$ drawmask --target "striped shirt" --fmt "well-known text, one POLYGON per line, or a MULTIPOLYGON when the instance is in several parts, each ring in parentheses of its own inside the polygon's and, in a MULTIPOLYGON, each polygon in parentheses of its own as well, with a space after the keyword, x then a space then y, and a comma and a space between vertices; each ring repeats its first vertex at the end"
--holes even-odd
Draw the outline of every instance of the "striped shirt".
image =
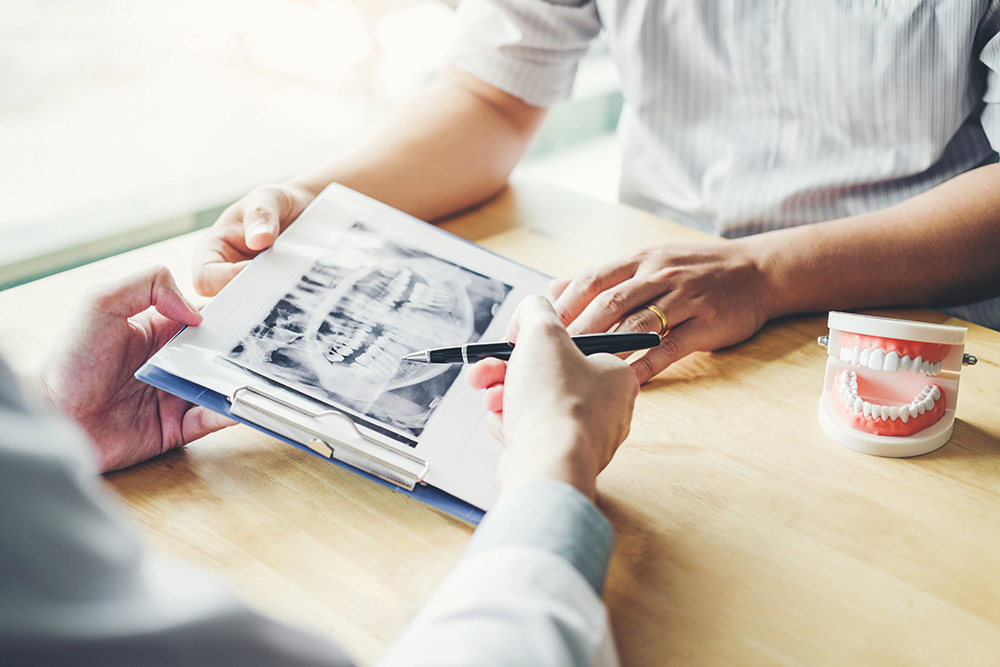
MULTIPOLYGON (((618 127, 624 155, 620 200, 696 228, 729 238, 880 210, 904 200, 978 166, 998 161, 1000 128, 1000 0, 564 0, 464 0, 459 9, 461 28, 450 59, 455 66, 536 106, 548 106, 569 96, 578 62, 602 28, 620 71, 625 104, 618 127)), ((1000 329, 1000 299, 956 312, 959 316, 1000 329)))

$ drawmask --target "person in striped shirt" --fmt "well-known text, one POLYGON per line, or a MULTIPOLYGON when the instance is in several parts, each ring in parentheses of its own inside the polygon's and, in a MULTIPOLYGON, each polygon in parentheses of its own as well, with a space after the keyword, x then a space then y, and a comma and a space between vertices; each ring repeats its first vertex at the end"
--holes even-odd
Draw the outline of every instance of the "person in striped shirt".
POLYGON ((1000 0, 956 2, 854 0, 834 3, 697 0, 464 0, 458 10, 461 28, 447 69, 423 92, 399 108, 364 148, 284 184, 258 188, 224 212, 196 254, 195 280, 202 294, 214 294, 330 183, 336 181, 428 221, 480 203, 500 190, 551 106, 570 95, 578 62, 602 31, 620 72, 624 103, 619 129, 623 151, 621 201, 733 240, 723 244, 672 245, 650 248, 552 285, 556 309, 573 334, 615 327, 665 332, 663 344, 633 363, 641 383, 691 352, 716 349, 745 340, 772 318, 794 313, 902 305, 954 306, 948 312, 1000 329, 1000 228, 1000 0))

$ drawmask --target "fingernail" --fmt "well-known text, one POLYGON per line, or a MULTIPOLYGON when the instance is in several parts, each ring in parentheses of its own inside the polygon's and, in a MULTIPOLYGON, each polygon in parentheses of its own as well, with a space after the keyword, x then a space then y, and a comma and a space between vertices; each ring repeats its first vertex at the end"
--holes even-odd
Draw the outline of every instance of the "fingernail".
POLYGON ((259 224, 251 227, 246 237, 246 242, 248 247, 253 250, 262 250, 267 247, 271 243, 269 226, 265 224, 259 224))

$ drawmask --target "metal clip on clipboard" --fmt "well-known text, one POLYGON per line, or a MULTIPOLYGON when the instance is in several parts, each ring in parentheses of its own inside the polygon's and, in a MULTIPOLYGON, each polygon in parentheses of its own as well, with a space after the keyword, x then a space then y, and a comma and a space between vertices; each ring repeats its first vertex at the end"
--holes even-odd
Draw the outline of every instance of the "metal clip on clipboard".
POLYGON ((235 390, 230 398, 230 411, 236 417, 244 419, 308 447, 320 455, 352 466, 379 478, 411 491, 424 477, 429 469, 429 463, 410 453, 365 437, 347 415, 333 410, 314 412, 273 397, 254 387, 244 386, 235 390))

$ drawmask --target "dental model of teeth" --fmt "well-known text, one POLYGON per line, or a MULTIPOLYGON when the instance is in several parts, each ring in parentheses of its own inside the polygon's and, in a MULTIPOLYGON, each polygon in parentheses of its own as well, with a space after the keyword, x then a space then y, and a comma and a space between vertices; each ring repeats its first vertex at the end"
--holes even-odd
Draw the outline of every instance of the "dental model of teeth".
POLYGON ((866 367, 872 370, 880 370, 889 372, 908 371, 924 375, 937 375, 941 369, 941 361, 931 362, 923 359, 918 355, 912 360, 908 354, 901 357, 894 349, 887 352, 881 348, 862 348, 858 346, 850 348, 842 348, 840 354, 840 360, 845 363, 866 367))
POLYGON ((966 328, 932 323, 832 311, 828 318, 829 336, 821 338, 821 344, 827 345, 826 370, 818 417, 823 430, 837 442, 857 451, 878 456, 905 457, 924 455, 944 445, 953 434, 959 379, 966 337, 966 328))

